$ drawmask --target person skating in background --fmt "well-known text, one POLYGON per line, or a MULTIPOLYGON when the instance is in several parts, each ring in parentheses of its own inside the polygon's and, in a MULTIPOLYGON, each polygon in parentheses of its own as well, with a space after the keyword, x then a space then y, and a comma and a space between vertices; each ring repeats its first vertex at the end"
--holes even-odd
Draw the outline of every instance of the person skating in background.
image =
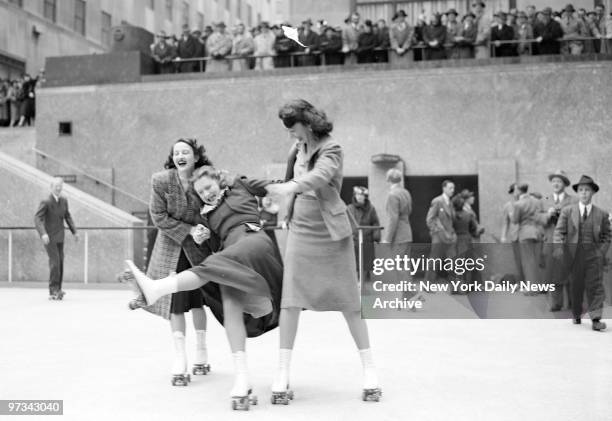
POLYGON ((46 249, 49 259, 49 267, 50 271, 49 280, 49 300, 62 300, 65 294, 62 289, 63 275, 64 271, 63 267, 64 259, 64 220, 78 243, 79 237, 70 213, 67 199, 61 195, 63 187, 63 179, 58 177, 53 179, 51 186, 51 193, 47 198, 41 201, 34 219, 36 229, 46 249))

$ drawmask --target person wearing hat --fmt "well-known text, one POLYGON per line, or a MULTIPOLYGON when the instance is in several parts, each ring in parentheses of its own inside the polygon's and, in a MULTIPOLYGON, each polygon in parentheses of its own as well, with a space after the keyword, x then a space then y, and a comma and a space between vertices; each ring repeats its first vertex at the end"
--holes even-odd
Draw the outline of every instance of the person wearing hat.
POLYGON ((490 58, 490 50, 489 46, 491 27, 492 23, 489 17, 485 16, 485 3, 482 1, 476 1, 471 5, 475 16, 475 23, 478 29, 475 45, 475 58, 479 59, 482 58, 490 58))
MULTIPOLYGON (((457 238, 453 225, 454 216, 454 209, 451 202, 455 189, 455 184, 450 180, 447 179, 442 182, 442 194, 432 199, 426 218, 426 224, 429 229, 431 240, 431 247, 430 258, 438 259, 450 258, 454 255, 457 238)), ((426 271, 426 281, 435 282, 437 275, 435 271, 426 271)))
POLYGON ((274 68, 274 62, 272 57, 275 53, 274 49, 275 37, 274 33, 270 29, 269 23, 264 21, 260 25, 261 32, 254 38, 254 42, 255 48, 254 55, 258 57, 256 60, 255 70, 269 70, 274 68))
MULTIPOLYGON (((195 56, 197 58, 204 58, 206 55, 206 46, 205 42, 202 38, 202 31, 198 28, 194 28, 191 33, 192 37, 197 41, 196 45, 197 45, 195 56)), ((201 61, 203 62, 198 62, 194 63, 194 71, 201 71, 201 72, 205 71, 205 61, 201 61)))
POLYGON ((214 27, 214 31, 207 40, 206 48, 208 57, 210 58, 207 64, 207 72, 225 72, 230 70, 230 62, 225 58, 232 53, 233 43, 232 37, 226 30, 226 26, 224 22, 219 22, 214 27))
MULTIPOLYGON (((379 226, 380 222, 376 210, 369 200, 369 192, 366 187, 358 186, 353 187, 353 195, 351 203, 348 206, 348 212, 354 217, 355 221, 358 226, 379 226)), ((363 281, 370 281, 370 272, 372 267, 372 263, 375 256, 374 251, 374 242, 380 242, 380 230, 363 230, 362 257, 362 265, 363 281)), ((353 234, 353 240, 358 274, 359 272, 359 236, 357 230, 353 234)))
POLYGON ((507 25, 507 16, 505 12, 499 11, 494 15, 495 23, 491 29, 491 42, 495 45, 494 52, 495 57, 508 57, 517 55, 515 44, 509 44, 503 42, 515 40, 515 36, 513 28, 507 25))
MULTIPOLYGON (((461 24, 457 20, 458 13, 455 9, 451 8, 446 12, 447 20, 446 26, 447 28, 447 42, 450 43, 455 44, 455 39, 459 34, 461 30, 461 24)), ((457 58, 458 54, 457 49, 455 45, 451 47, 447 47, 447 57, 453 59, 457 58)))
POLYGON ((533 28, 529 21, 528 16, 524 11, 519 11, 517 17, 517 23, 515 35, 516 40, 521 41, 517 46, 517 53, 520 55, 531 55, 532 45, 527 41, 533 39, 533 28))
POLYGON ((305 47, 298 46, 299 50, 307 55, 298 56, 296 61, 298 66, 312 66, 316 65, 316 56, 312 55, 312 52, 318 50, 318 36, 312 29, 312 23, 311 19, 307 19, 302 22, 302 28, 298 34, 298 39, 305 47))
POLYGON ((424 52, 425 54, 425 60, 442 60, 447 58, 445 47, 447 36, 447 30, 446 26, 442 25, 440 14, 437 13, 432 16, 431 23, 424 28, 423 35, 423 39, 427 46, 424 52))
POLYGON ((245 25, 241 22, 236 25, 235 34, 233 38, 232 55, 242 57, 231 60, 231 67, 232 71, 245 71, 250 70, 249 56, 253 55, 255 48, 254 40, 246 30, 245 25))
MULTIPOLYGON (((199 46, 198 41, 192 35, 188 25, 184 24, 182 27, 183 32, 178 41, 177 52, 177 58, 181 60, 184 59, 191 59, 197 57, 199 46)), ((192 72, 197 71, 199 68, 198 63, 187 61, 189 62, 180 63, 178 68, 181 73, 192 72)))
POLYGON ((389 57, 391 64, 409 63, 413 61, 413 55, 411 51, 412 46, 415 40, 415 35, 414 28, 405 21, 407 16, 404 10, 399 10, 395 16, 394 22, 389 32, 389 37, 391 50, 389 57))
POLYGON ((542 209, 539 216, 539 221, 542 225, 544 229, 544 237, 543 256, 545 272, 544 279, 548 282, 556 284, 555 290, 551 292, 551 304, 550 311, 554 312, 559 311, 563 308, 564 302, 564 290, 567 290, 568 306, 571 304, 571 297, 569 291, 569 273, 563 269, 553 257, 552 245, 554 230, 559 218, 562 209, 567 206, 577 203, 578 199, 565 191, 566 187, 570 186, 570 181, 566 174, 562 169, 549 174, 548 179, 552 188, 552 193, 542 199, 542 209))
MULTIPOLYGON (((518 224, 518 236, 520 255, 524 277, 524 281, 539 285, 542 281, 538 268, 540 244, 541 240, 540 230, 538 226, 538 216, 541 211, 541 205, 540 201, 528 193, 528 184, 518 184, 518 190, 520 194, 518 201, 514 205, 511 218, 513 223, 518 224)), ((529 291, 524 295, 535 295, 538 293, 529 291)))
POLYGON ((362 30, 359 25, 360 19, 359 13, 355 12, 351 14, 349 23, 344 28, 342 32, 343 49, 342 50, 345 55, 344 64, 353 64, 357 63, 356 51, 358 47, 358 37, 362 30))
POLYGON ((335 31, 333 27, 329 26, 324 29, 324 34, 320 37, 318 42, 320 51, 322 52, 325 65, 339 65, 343 64, 342 44, 342 40, 339 34, 335 31))
POLYGON ((370 63, 374 62, 374 49, 376 48, 378 41, 376 34, 374 33, 372 21, 368 19, 364 23, 363 29, 358 38, 357 59, 357 63, 370 63))
POLYGON ((512 216, 514 209, 514 204, 518 201, 520 194, 517 183, 512 183, 508 190, 508 195, 510 196, 510 200, 503 206, 502 225, 501 237, 500 238, 501 243, 511 243, 515 266, 515 270, 512 275, 514 282, 522 282, 524 278, 522 267, 518 237, 518 225, 512 221, 512 216))
POLYGON ((537 23, 534 28, 534 36, 537 42, 537 52, 541 55, 555 55, 560 54, 560 44, 558 40, 562 38, 564 34, 560 24, 555 20, 551 18, 552 12, 552 8, 548 7, 542 10, 541 14, 542 18, 537 23))
POLYGON ((159 74, 168 74, 174 72, 174 68, 173 61, 176 56, 176 51, 172 45, 167 42, 168 37, 166 35, 165 31, 161 30, 156 36, 157 42, 151 45, 151 55, 158 68, 159 74))
POLYGON ((608 213, 592 204, 593 195, 598 192, 599 187, 591 177, 583 175, 578 182, 571 187, 578 193, 579 202, 563 208, 554 231, 554 257, 562 260, 571 272, 572 311, 575 324, 580 324, 583 311, 583 296, 586 291, 588 310, 592 323, 592 329, 598 331, 604 330, 607 326, 601 320, 605 294, 603 283, 603 268, 606 254, 610 246, 611 238, 610 222, 608 213))
POLYGON ((390 38, 390 29, 387 25, 385 19, 379 19, 376 23, 374 27, 374 31, 376 35, 377 41, 376 49, 374 53, 375 61, 379 63, 387 63, 389 60, 390 38))
POLYGON ((565 40, 562 45, 562 53, 565 55, 581 55, 584 47, 583 42, 575 39, 578 38, 587 36, 587 28, 581 20, 575 16, 575 10, 572 4, 568 4, 565 8, 560 23, 562 29, 564 33, 563 38, 565 40))
POLYGON ((288 38, 283 31, 282 26, 292 26, 288 23, 283 23, 274 29, 275 39, 274 49, 276 56, 274 59, 274 68, 288 67, 292 67, 292 58, 291 53, 297 51, 298 44, 294 41, 288 38))
POLYGON ((459 34, 455 37, 454 41, 456 45, 455 49, 456 53, 456 58, 461 59, 474 58, 474 44, 476 40, 478 32, 478 28, 475 22, 476 16, 471 12, 467 12, 462 19, 462 25, 459 34))

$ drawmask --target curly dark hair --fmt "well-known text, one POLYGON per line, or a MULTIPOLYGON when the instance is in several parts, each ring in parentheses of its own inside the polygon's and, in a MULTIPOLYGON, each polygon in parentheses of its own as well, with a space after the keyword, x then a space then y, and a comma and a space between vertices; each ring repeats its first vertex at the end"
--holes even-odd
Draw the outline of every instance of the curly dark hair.
POLYGON ((290 128, 298 122, 310 127, 316 138, 321 138, 329 134, 333 129, 333 123, 329 121, 324 111, 317 109, 307 101, 302 99, 295 99, 287 103, 280 108, 278 115, 285 127, 290 128))
POLYGON ((177 143, 181 142, 185 143, 191 147, 193 151, 195 159, 195 163, 194 167, 197 168, 204 166, 211 166, 213 165, 206 154, 206 151, 203 145, 198 145, 197 139, 193 138, 180 138, 174 142, 170 149, 170 152, 164 165, 164 169, 171 169, 176 168, 173 159, 174 152, 173 148, 177 143))

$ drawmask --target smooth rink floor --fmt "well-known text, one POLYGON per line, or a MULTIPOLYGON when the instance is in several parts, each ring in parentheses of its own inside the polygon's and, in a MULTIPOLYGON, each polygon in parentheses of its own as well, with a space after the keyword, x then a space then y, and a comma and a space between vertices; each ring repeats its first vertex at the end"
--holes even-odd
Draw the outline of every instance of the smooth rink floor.
MULTIPOLYGON (((247 342, 248 361, 251 379, 260 403, 247 412, 231 411, 229 393, 233 379, 232 359, 223 329, 209 313, 208 344, 211 374, 193 377, 189 387, 172 387, 169 372, 174 350, 168 322, 143 311, 128 311, 127 304, 132 292, 124 290, 69 289, 64 302, 49 301, 43 288, 0 288, 0 399, 63 399, 65 420, 230 420, 239 419, 268 420, 540 420, 571 420, 608 421, 612 419, 612 332, 593 332, 587 319, 579 327, 566 320, 369 320, 370 336, 383 390, 382 402, 361 402, 361 364, 341 314, 303 312, 293 358, 291 381, 296 397, 288 406, 271 405, 269 388, 277 362, 278 329, 247 342)), ((187 345, 190 362, 194 349, 194 330, 188 316, 187 345)))

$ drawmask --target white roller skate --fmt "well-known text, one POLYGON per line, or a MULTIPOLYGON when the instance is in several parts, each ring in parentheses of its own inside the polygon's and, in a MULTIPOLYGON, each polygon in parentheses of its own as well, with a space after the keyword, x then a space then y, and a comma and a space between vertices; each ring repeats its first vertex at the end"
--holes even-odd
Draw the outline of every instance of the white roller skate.
POLYGON ((208 364, 208 358, 206 344, 206 330, 196 330, 196 346, 195 361, 192 370, 192 375, 207 375, 210 371, 210 364, 208 364))
POLYGON ((185 335, 181 332, 177 331, 173 332, 173 336, 175 348, 175 357, 172 368, 172 377, 171 384, 174 386, 187 386, 190 381, 191 381, 190 376, 187 372, 187 358, 185 350, 185 335))
POLYGON ((292 349, 281 349, 279 357, 279 367, 278 372, 272 386, 271 404, 279 404, 288 405, 290 401, 294 399, 294 394, 289 385, 289 371, 292 349))
POLYGON ((163 280, 174 280, 173 285, 166 285, 168 291, 164 291, 161 287, 162 282, 157 281, 157 282, 149 278, 141 271, 136 266, 131 260, 126 260, 126 264, 134 279, 136 285, 146 300, 147 305, 151 305, 164 295, 177 291, 175 278, 171 276, 163 280))
POLYGON ((248 411, 251 405, 257 405, 258 401, 256 396, 252 394, 252 389, 249 384, 248 377, 248 373, 246 359, 246 355, 244 351, 239 351, 233 354, 235 370, 235 381, 232 389, 230 393, 231 401, 231 406, 233 410, 243 410, 248 411))
POLYGON ((362 399, 364 401, 379 401, 382 395, 382 390, 379 386, 378 378, 372 355, 371 349, 359 350, 364 372, 363 382, 362 399))

